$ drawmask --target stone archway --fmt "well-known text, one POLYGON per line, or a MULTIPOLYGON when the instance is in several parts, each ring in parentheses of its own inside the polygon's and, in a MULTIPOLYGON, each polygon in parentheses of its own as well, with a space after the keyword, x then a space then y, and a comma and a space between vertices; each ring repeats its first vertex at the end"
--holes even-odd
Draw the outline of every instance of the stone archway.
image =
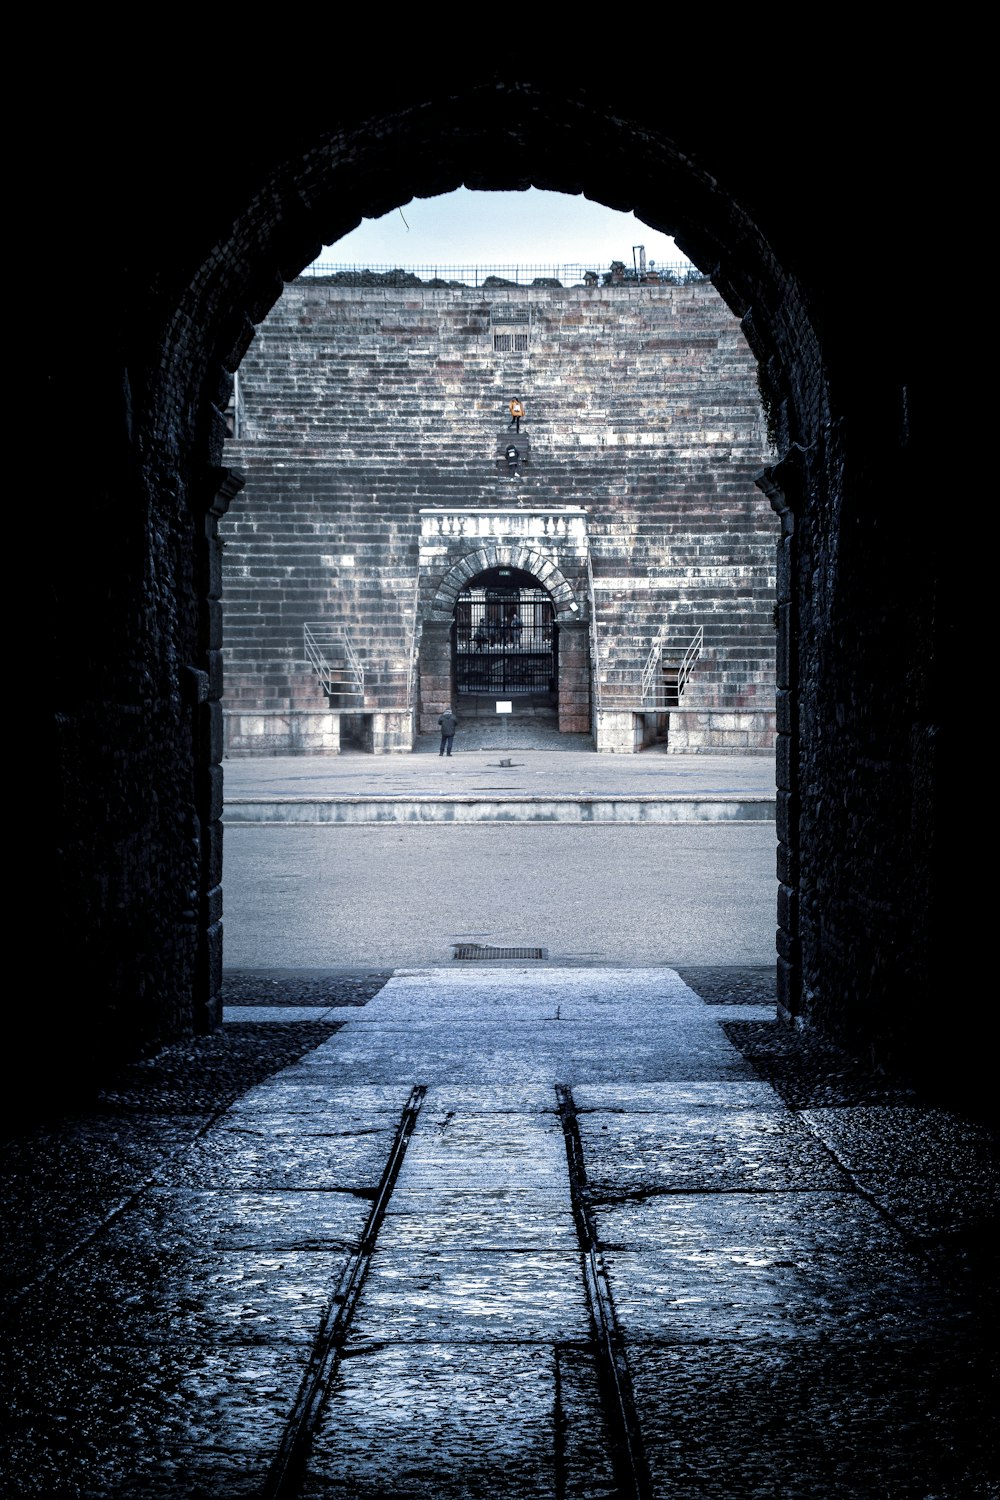
MULTIPOLYGON (((533 579, 551 601, 558 638, 558 668, 554 691, 554 717, 560 734, 585 735, 591 733, 589 622, 588 602, 559 565, 559 548, 576 575, 586 555, 585 517, 582 512, 568 510, 563 514, 550 514, 545 522, 550 540, 545 550, 519 542, 490 541, 466 551, 461 528, 452 533, 461 552, 431 592, 424 614, 419 659, 419 704, 417 724, 419 733, 433 733, 443 708, 455 705, 457 690, 453 636, 456 610, 462 592, 478 578, 493 576, 505 570, 533 579)), ((522 527, 531 522, 530 513, 510 512, 512 521, 522 527)), ((468 517, 480 519, 474 511, 468 517)), ((502 513, 493 513, 496 522, 502 513)))
POLYGON ((504 567, 518 569, 533 576, 549 593, 561 624, 587 619, 586 605, 553 559, 537 549, 521 545, 489 542, 462 556, 451 565, 435 591, 427 616, 427 620, 450 620, 460 592, 475 575, 504 567))
MULTIPOLYGON (((337 129, 318 127, 308 150, 285 161, 268 146, 268 162, 231 223, 231 232, 197 268, 164 319, 162 354, 157 350, 149 419, 153 434, 145 470, 156 497, 172 493, 158 482, 159 459, 170 470, 180 412, 191 421, 181 443, 186 457, 178 488, 182 493, 221 463, 225 422, 218 406, 259 323, 281 295, 282 286, 315 258, 321 241, 331 244, 357 222, 418 197, 442 194, 464 184, 547 188, 578 193, 615 206, 626 203, 651 225, 669 222, 680 248, 706 272, 730 309, 742 320, 744 334, 759 363, 761 386, 777 450, 806 455, 804 463, 774 473, 770 482, 788 517, 780 578, 791 638, 802 638, 811 600, 793 591, 800 538, 791 522, 808 506, 822 513, 827 493, 828 369, 802 282, 787 274, 763 230, 742 207, 741 184, 752 203, 757 162, 746 182, 740 168, 725 185, 679 139, 651 129, 661 97, 640 95, 631 76, 625 89, 608 79, 603 93, 620 101, 614 112, 537 78, 508 89, 479 79, 429 98, 426 84, 410 79, 367 83, 363 98, 347 104, 337 129), (545 172, 510 181, 510 139, 522 142, 522 161, 545 161, 545 172)), ((798 1011, 800 982, 798 821, 793 778, 801 716, 796 702, 802 652, 795 654, 796 678, 784 687, 778 732, 782 860, 787 886, 779 896, 781 993, 784 1009, 798 1011)), ((207 596, 197 633, 206 640, 217 634, 217 600, 207 596)), ((205 839, 201 859, 208 880, 219 871, 214 831, 205 839)), ((201 802, 215 807, 214 765, 203 766, 201 802)), ((207 917, 221 902, 221 887, 205 889, 201 903, 207 917)), ((198 559, 197 571, 214 580, 218 561, 210 555, 198 559)), ((217 673, 208 672, 213 703, 217 673)))
MULTIPOLYGON (((937 514, 909 503, 937 459, 940 355, 913 312, 926 288, 926 266, 910 253, 909 203, 950 194, 953 159, 919 101, 920 69, 898 69, 887 88, 856 89, 857 130, 842 132, 842 77, 836 68, 782 73, 782 111, 753 110, 753 128, 733 133, 718 94, 749 100, 758 87, 741 56, 713 71, 714 98, 700 77, 669 91, 638 63, 600 60, 592 74, 546 62, 463 68, 411 49, 329 92, 325 77, 297 76, 295 108, 243 112, 237 147, 221 167, 211 114, 165 109, 167 75, 79 69, 60 99, 72 128, 47 166, 45 204, 34 218, 43 279, 62 284, 66 214, 83 201, 104 232, 78 248, 74 280, 101 311, 89 327, 88 374, 54 427, 47 409, 45 452, 80 479, 55 506, 56 556, 47 559, 51 659, 75 664, 54 683, 56 899, 65 964, 50 988, 62 996, 68 1058, 81 1041, 136 1049, 218 1024, 221 953, 221 615, 216 520, 238 480, 220 471, 231 376, 285 283, 362 219, 456 188, 544 188, 588 196, 669 231, 739 317, 760 365, 762 394, 781 458, 766 481, 784 522, 779 557, 779 948, 782 1004, 833 1036, 881 1054, 923 1046, 935 1071, 947 1038, 913 1022, 922 1007, 930 1018, 948 969, 955 864, 947 858, 957 708, 940 689, 956 626, 937 514), (852 276, 829 220, 833 201, 840 221, 864 229, 867 265, 888 268, 886 279, 852 276), (859 361, 877 327, 882 358, 859 361), (75 994, 99 996, 83 1017, 75 994), (803 116, 810 128, 788 131, 782 121, 803 116)), ((66 303, 50 297, 31 348, 67 349, 66 303)), ((958 1066, 968 1045, 956 1034, 950 1053, 958 1066)), ((216 74, 205 77, 205 99, 218 95, 216 74)))

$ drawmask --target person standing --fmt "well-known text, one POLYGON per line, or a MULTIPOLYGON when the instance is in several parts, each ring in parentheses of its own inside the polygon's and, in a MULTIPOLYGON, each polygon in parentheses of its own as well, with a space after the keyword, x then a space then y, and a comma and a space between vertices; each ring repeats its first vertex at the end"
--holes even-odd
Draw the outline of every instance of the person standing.
POLYGON ((509 403, 510 421, 509 428, 519 432, 520 420, 525 416, 525 410, 524 405, 519 397, 515 397, 509 403))
POLYGON ((441 730, 441 741, 439 756, 451 757, 453 741, 457 726, 457 721, 452 709, 448 708, 439 718, 438 722, 441 730))

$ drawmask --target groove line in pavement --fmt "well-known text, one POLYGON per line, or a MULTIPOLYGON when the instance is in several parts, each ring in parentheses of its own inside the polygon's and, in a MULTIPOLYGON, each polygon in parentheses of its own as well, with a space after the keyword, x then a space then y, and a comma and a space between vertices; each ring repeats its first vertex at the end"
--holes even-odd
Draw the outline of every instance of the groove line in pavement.
POLYGON ((311 1441, 315 1431, 323 1399, 334 1376, 371 1260, 380 1228, 427 1090, 423 1085, 414 1087, 402 1113, 359 1245, 346 1267, 318 1332, 301 1386, 262 1492, 262 1500, 292 1500, 299 1491, 311 1441))
POLYGON ((557 1083, 556 1095, 566 1148, 573 1215, 581 1251, 586 1293, 595 1332, 598 1370, 610 1436, 612 1454, 621 1500, 649 1500, 653 1490, 644 1453, 622 1334, 618 1326, 608 1276, 598 1242, 591 1213, 582 1141, 572 1089, 557 1083))

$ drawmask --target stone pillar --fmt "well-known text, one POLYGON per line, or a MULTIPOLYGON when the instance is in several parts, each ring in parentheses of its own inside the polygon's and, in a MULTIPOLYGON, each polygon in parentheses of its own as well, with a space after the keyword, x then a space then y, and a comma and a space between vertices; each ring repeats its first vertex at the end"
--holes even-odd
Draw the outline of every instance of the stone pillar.
POLYGON ((643 748, 643 733, 645 716, 632 710, 601 710, 597 713, 594 737, 596 750, 603 753, 636 754, 643 748))
POLYGON ((574 621, 564 623, 560 621, 558 625, 558 724, 560 733, 588 733, 591 729, 590 652, 589 626, 586 622, 574 621))
POLYGON ((204 516, 204 547, 199 554, 205 570, 199 580, 202 645, 201 662, 189 665, 181 674, 182 689, 192 708, 196 822, 193 832, 199 851, 199 885, 192 915, 198 929, 192 1005, 193 1030, 198 1034, 210 1034, 222 1024, 223 906, 222 878, 224 729, 221 703, 223 688, 222 625, 222 549, 219 536, 219 521, 243 486, 246 478, 240 471, 214 467, 208 474, 208 500, 204 516))
POLYGON ((413 748, 413 719, 411 713, 404 711, 372 713, 371 718, 371 743, 369 748, 373 754, 390 754, 411 752, 413 748))
POLYGON ((447 707, 453 707, 454 686, 452 672, 451 620, 430 620, 424 621, 419 652, 419 703, 418 732, 422 734, 434 734, 438 732, 438 717, 447 707))
POLYGON ((757 482, 781 520, 781 535, 778 545, 776 622, 776 810, 778 897, 776 944, 777 954, 777 998, 779 1014, 789 1021, 802 1012, 802 965, 799 914, 800 883, 799 862, 800 852, 797 718, 800 691, 795 631, 793 582, 795 574, 795 515, 787 495, 800 493, 803 483, 789 460, 769 470, 757 482))

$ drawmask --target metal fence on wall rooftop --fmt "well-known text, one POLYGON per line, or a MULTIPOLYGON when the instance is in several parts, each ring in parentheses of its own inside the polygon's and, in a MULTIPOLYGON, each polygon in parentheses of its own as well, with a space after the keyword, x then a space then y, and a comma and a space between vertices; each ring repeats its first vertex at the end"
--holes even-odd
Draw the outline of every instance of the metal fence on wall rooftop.
POLYGON ((300 273, 301 278, 335 280, 347 285, 414 285, 483 287, 487 285, 542 286, 610 285, 628 283, 681 285, 706 282, 710 278, 687 261, 635 269, 626 267, 601 270, 586 264, 491 266, 415 266, 359 265, 314 262, 300 273))

